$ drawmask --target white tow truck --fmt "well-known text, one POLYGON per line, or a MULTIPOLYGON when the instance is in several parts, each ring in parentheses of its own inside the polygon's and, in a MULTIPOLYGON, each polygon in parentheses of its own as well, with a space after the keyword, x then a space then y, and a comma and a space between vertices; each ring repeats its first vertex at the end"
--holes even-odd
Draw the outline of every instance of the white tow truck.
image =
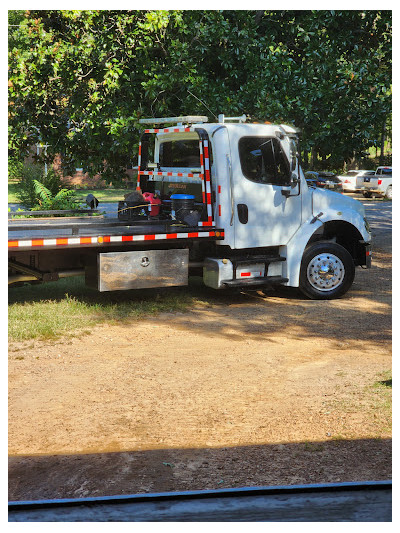
POLYGON ((9 268, 11 283, 55 280, 64 276, 85 274, 87 284, 101 291, 170 286, 187 284, 189 275, 202 275, 205 285, 218 289, 257 289, 272 285, 298 287, 310 299, 329 299, 342 296, 352 285, 356 266, 369 268, 371 264, 371 234, 362 203, 329 190, 308 187, 299 161, 298 130, 288 125, 246 123, 246 117, 226 117, 220 114, 216 123, 208 123, 207 117, 190 116, 142 119, 145 126, 139 146, 137 189, 118 203, 119 220, 73 220, 51 219, 46 221, 15 219, 9 221, 9 268))

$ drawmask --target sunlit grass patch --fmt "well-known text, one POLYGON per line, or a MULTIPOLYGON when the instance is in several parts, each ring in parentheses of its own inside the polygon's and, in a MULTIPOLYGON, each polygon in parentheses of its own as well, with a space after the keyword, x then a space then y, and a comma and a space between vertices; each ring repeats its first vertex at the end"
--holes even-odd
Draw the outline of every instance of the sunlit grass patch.
POLYGON ((115 293, 100 293, 85 286, 83 278, 61 280, 53 283, 13 288, 9 292, 9 339, 19 341, 36 338, 45 339, 57 338, 64 335, 72 335, 98 324, 106 322, 117 323, 132 319, 138 319, 164 312, 186 311, 194 302, 194 298, 181 288, 173 288, 161 290, 153 289, 145 291, 127 291, 115 293))

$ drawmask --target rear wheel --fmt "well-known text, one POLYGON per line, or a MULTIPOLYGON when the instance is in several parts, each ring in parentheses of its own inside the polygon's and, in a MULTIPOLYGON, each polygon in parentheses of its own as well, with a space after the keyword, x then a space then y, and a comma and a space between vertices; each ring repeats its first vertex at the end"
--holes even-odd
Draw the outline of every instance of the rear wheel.
POLYGON ((301 266, 299 288, 306 296, 312 299, 330 299, 337 298, 345 294, 349 289, 353 283, 355 272, 355 268, 353 259, 349 252, 343 247, 335 243, 324 241, 320 241, 309 246, 304 253, 301 266))
POLYGON ((385 198, 392 200, 392 187, 390 184, 387 189, 385 194, 385 198))
POLYGON ((368 192, 363 192, 363 196, 366 198, 370 198, 372 197, 372 193, 368 192))

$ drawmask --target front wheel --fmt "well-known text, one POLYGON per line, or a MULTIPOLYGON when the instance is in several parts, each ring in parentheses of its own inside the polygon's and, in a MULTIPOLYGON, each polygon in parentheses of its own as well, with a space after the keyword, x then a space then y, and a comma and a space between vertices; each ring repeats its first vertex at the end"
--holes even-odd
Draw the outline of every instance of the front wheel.
POLYGON ((349 252, 343 247, 335 243, 324 241, 320 241, 309 246, 304 253, 301 266, 299 288, 306 296, 312 299, 330 299, 337 298, 345 294, 349 289, 353 282, 355 274, 355 268, 353 259, 349 252))

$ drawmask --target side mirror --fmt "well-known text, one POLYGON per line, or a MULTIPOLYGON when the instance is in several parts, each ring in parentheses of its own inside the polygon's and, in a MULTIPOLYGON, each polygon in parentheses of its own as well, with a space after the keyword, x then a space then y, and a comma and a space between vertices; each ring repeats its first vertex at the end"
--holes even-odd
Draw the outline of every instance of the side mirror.
POLYGON ((296 186, 299 183, 300 179, 296 172, 292 172, 291 177, 290 175, 290 180, 291 186, 292 188, 296 186))
POLYGON ((290 178, 290 184, 281 188, 281 194, 286 197, 294 196, 298 196, 300 193, 300 179, 298 175, 294 172, 292 172, 290 178), (291 194, 291 190, 296 187, 297 185, 299 189, 297 194, 291 194))

